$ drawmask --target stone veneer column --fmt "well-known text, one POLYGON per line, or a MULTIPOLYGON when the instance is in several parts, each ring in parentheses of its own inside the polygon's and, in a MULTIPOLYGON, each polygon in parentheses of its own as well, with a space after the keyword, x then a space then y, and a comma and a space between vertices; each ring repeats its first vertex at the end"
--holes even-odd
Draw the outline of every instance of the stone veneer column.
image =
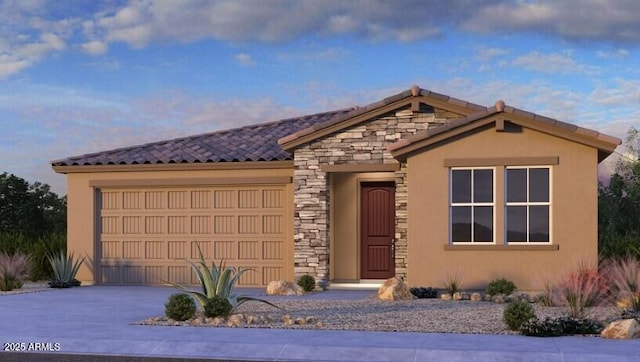
POLYGON ((296 150, 294 156, 294 185, 295 189, 294 200, 294 272, 296 278, 308 274, 314 276, 319 285, 324 286, 328 280, 329 254, 329 190, 327 174, 319 170, 318 150, 311 150, 309 146, 303 146, 296 150))
POLYGON ((395 206, 396 210, 395 217, 395 272, 396 276, 401 277, 407 280, 408 274, 407 262, 408 256, 408 200, 407 169, 406 161, 401 163, 400 170, 396 171, 396 175, 395 206))

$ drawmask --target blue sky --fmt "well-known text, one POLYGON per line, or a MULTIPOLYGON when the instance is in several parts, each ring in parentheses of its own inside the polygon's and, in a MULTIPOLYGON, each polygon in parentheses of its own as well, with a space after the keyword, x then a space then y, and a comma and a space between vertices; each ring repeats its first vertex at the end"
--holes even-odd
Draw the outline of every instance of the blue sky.
POLYGON ((175 0, 153 1, 88 0, 58 1, 0 0, 0 172, 13 173, 28 180, 48 183, 57 194, 66 194, 65 176, 53 173, 49 161, 76 155, 358 105, 364 105, 417 85, 423 88, 488 106, 500 99, 513 106, 624 138, 629 126, 640 127, 640 8, 635 1, 581 0, 579 12, 573 0, 528 0, 370 1, 324 0, 241 1, 175 0))

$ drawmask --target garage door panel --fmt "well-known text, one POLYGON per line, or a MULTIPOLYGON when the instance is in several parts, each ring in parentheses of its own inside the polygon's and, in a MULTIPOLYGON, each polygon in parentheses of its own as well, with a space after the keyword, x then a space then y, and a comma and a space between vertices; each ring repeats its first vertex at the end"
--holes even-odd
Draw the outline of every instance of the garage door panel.
POLYGON ((286 244, 284 240, 292 240, 292 212, 287 207, 286 186, 218 186, 212 187, 145 189, 124 189, 102 190, 101 227, 99 254, 102 258, 98 279, 104 283, 121 284, 156 284, 170 282, 189 284, 198 284, 197 278, 185 260, 199 260, 198 245, 202 251, 209 267, 214 260, 217 266, 223 258, 227 266, 250 268, 239 280, 239 286, 262 286, 273 280, 286 278, 292 267, 286 264, 293 262, 287 253, 292 253, 293 246, 286 244))

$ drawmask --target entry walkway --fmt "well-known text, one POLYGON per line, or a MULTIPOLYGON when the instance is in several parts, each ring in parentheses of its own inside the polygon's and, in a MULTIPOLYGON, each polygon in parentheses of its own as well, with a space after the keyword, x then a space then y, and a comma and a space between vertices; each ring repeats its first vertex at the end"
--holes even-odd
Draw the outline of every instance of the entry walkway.
MULTIPOLYGON (((129 324, 153 316, 162 315, 165 301, 176 289, 159 287, 135 287, 94 286, 14 295, 0 296, 0 341, 4 347, 7 343, 41 343, 47 346, 59 346, 59 351, 49 353, 227 359, 281 361, 435 361, 439 360, 458 361, 640 361, 640 340, 626 341, 608 340, 592 337, 538 338, 519 336, 342 331, 245 328, 241 329, 223 328, 141 326, 129 324)), ((313 298, 334 299, 362 298, 372 291, 329 291, 315 294, 313 298)))

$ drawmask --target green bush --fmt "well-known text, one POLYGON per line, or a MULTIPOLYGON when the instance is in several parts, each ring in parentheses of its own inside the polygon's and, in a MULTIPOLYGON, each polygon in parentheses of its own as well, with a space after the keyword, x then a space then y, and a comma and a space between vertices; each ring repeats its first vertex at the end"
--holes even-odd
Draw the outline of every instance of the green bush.
POLYGON ((195 314, 196 309, 196 305, 193 299, 188 294, 182 293, 175 293, 170 296, 168 301, 165 305, 165 315, 170 318, 176 321, 184 321, 192 318, 195 314))
POLYGON ((603 328, 598 322, 588 319, 567 317, 553 318, 548 317, 541 321, 536 318, 528 321, 520 327, 520 331, 523 335, 541 337, 554 337, 566 335, 583 334, 597 334, 601 332, 603 328))
POLYGON ((204 315, 209 318, 212 318, 220 316, 228 316, 233 309, 231 302, 227 299, 221 296, 215 296, 209 299, 208 299, 204 306, 204 315))
POLYGON ((486 289, 486 294, 491 295, 503 294, 508 295, 516 291, 517 289, 514 283, 504 278, 496 279, 491 281, 488 285, 486 289))
POLYGON ((30 278, 32 281, 47 280, 51 280, 55 275, 47 256, 60 251, 66 253, 66 233, 58 232, 43 235, 34 240, 26 251, 30 257, 30 278))
POLYGON ((513 301, 507 305, 503 313, 503 320, 508 327, 512 330, 518 330, 526 322, 536 317, 533 307, 528 302, 522 301, 513 301))
POLYGON ((601 259, 614 258, 621 258, 632 257, 636 259, 640 259, 640 236, 625 234, 627 235, 608 234, 604 234, 599 236, 598 246, 599 255, 601 259))
POLYGON ((298 279, 297 284, 306 292, 310 292, 314 290, 316 282, 314 277, 310 275, 303 275, 298 279))

